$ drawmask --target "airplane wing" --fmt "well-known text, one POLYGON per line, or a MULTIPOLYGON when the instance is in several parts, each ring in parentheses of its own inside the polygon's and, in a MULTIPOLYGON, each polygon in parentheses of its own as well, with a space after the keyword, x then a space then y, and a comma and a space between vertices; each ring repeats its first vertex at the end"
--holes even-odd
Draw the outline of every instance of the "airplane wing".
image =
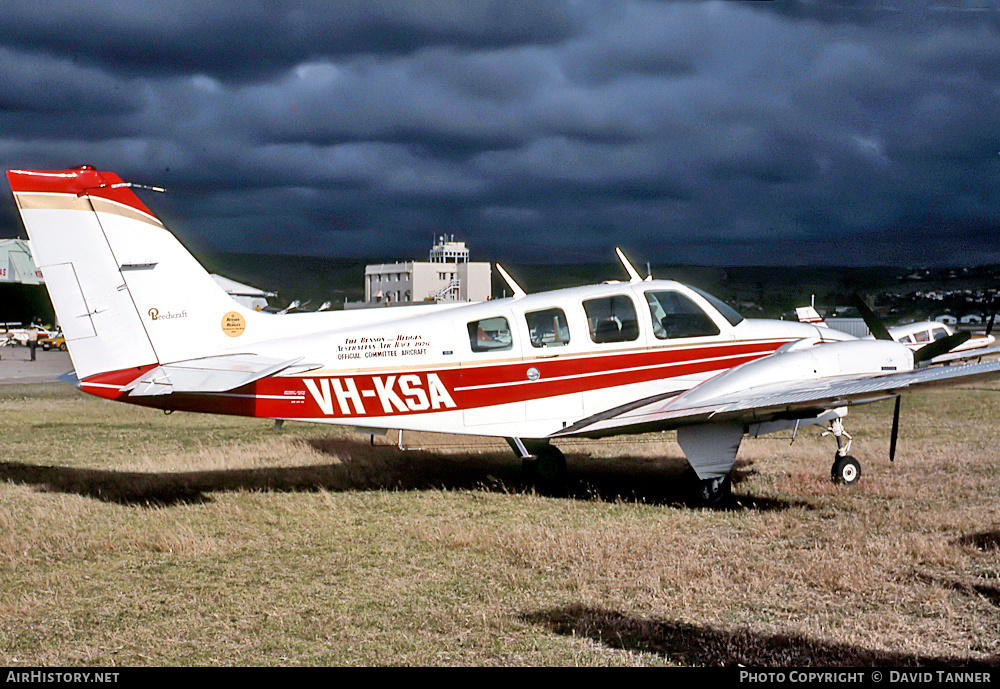
POLYGON ((931 358, 928 363, 933 364, 939 364, 944 363, 949 364, 958 361, 963 361, 973 359, 978 359, 982 357, 1000 353, 1000 346, 989 347, 966 349, 954 351, 931 358))
POLYGON ((676 429, 683 426, 730 421, 742 421, 747 424, 782 419, 807 418, 829 409, 878 401, 923 388, 1000 376, 1000 360, 985 363, 925 368, 905 372, 799 381, 761 386, 748 390, 711 396, 699 394, 705 383, 679 394, 659 395, 606 411, 580 421, 556 433, 554 437, 569 435, 599 437, 627 432, 634 433, 676 429))
POLYGON ((158 366, 137 379, 124 388, 132 397, 151 396, 182 392, 214 393, 232 390, 267 376, 291 369, 298 371, 307 370, 316 366, 299 364, 302 358, 283 360, 251 354, 233 354, 207 357, 177 362, 158 366))

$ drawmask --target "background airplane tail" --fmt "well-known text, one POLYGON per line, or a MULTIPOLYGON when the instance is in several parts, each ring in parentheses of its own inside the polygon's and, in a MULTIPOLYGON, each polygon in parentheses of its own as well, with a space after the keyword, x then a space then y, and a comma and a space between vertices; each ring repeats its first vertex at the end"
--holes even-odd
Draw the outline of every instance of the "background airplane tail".
POLYGON ((801 322, 824 327, 828 327, 824 320, 817 311, 813 305, 806 307, 797 307, 796 310, 797 319, 801 322))
POLYGON ((252 336, 263 315, 242 307, 233 301, 117 175, 85 166, 64 171, 8 171, 7 175, 30 240, 35 263, 41 271, 80 380, 94 374, 192 359, 229 351, 252 336))

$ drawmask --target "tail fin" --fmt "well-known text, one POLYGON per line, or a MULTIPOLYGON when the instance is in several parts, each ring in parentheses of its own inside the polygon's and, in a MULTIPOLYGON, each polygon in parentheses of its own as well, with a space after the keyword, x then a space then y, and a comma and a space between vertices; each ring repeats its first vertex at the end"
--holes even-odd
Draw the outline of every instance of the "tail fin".
POLYGON ((186 360, 233 351, 238 342, 254 338, 254 330, 260 331, 260 319, 267 317, 239 306, 210 276, 117 175, 85 166, 64 171, 8 171, 7 175, 32 246, 35 262, 40 267, 80 380, 94 374, 186 360))
POLYGON ((824 320, 813 306, 806 307, 796 307, 796 313, 797 317, 800 322, 812 324, 824 327, 828 327, 824 320))

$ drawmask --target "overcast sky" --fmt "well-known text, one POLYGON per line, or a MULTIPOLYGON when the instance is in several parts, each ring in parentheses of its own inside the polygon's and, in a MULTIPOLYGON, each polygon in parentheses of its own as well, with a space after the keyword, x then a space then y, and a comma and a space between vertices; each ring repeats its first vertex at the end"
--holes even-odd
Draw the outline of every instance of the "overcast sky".
MULTIPOLYGON (((5 168, 61 169, 85 163, 117 172, 128 181, 167 187, 167 195, 139 194, 188 245, 203 249, 399 259, 424 258, 435 233, 454 234, 471 245, 474 261, 613 261, 613 247, 623 246, 638 263, 1000 264, 1000 0, 791 2, 579 0, 410 0, 192 1, 7 0, 0 32, 0 160, 5 168)), ((23 233, 8 190, 2 203, 0 235, 23 233)))

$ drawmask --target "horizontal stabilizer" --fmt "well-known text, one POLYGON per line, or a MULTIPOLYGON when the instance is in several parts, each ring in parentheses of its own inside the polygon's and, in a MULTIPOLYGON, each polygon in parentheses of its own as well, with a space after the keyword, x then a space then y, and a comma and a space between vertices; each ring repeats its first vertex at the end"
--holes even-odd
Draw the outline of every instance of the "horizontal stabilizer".
POLYGON ((80 381, 77 375, 75 370, 71 369, 71 370, 65 372, 56 378, 58 382, 70 384, 75 386, 79 385, 80 381))
POLYGON ((160 395, 174 393, 216 393, 229 391, 263 378, 286 370, 294 366, 296 370, 307 370, 313 366, 298 365, 301 359, 282 360, 250 354, 233 354, 216 356, 177 362, 156 367, 124 388, 132 397, 160 395))

